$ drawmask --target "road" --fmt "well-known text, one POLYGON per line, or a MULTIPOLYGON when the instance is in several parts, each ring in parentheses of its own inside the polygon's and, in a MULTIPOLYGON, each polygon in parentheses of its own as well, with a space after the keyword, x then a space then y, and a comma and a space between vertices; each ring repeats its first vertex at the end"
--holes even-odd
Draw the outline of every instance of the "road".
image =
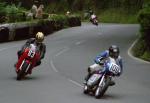
POLYGON ((0 103, 101 103, 149 103, 150 99, 150 81, 149 77, 150 73, 150 64, 135 59, 129 55, 128 51, 133 42, 136 40, 139 29, 139 25, 133 24, 101 24, 97 27, 89 23, 83 23, 81 27, 75 27, 61 30, 50 35, 45 38, 45 42, 47 46, 47 50, 46 55, 42 62, 41 66, 35 68, 32 75, 28 76, 22 81, 16 81, 16 75, 13 66, 17 59, 16 53, 25 42, 25 40, 21 41, 17 41, 6 43, 1 43, 0 46, 0 94, 0 103), (108 48, 112 44, 117 44, 120 48, 122 58, 123 56, 124 71, 122 76, 116 79, 115 77, 116 85, 109 88, 103 98, 99 99, 95 99, 93 96, 85 95, 83 93, 82 83, 86 74, 86 68, 93 63, 93 60, 97 54, 108 48))

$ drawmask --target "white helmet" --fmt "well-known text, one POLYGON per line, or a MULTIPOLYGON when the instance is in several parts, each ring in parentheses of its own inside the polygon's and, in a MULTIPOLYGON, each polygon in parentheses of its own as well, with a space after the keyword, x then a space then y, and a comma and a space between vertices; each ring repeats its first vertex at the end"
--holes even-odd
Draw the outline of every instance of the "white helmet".
POLYGON ((44 39, 44 34, 41 32, 39 32, 37 33, 35 38, 38 43, 42 43, 44 39))
POLYGON ((68 16, 70 13, 69 11, 66 12, 68 16))

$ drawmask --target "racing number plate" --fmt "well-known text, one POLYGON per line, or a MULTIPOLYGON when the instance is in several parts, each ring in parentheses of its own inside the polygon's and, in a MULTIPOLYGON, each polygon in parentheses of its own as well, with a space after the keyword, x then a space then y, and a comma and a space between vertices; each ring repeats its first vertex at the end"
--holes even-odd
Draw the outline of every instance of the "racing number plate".
POLYGON ((33 58, 35 54, 35 51, 30 50, 28 54, 29 57, 33 58))
POLYGON ((113 63, 112 63, 109 69, 109 71, 115 74, 121 73, 120 72, 120 67, 117 65, 113 63))

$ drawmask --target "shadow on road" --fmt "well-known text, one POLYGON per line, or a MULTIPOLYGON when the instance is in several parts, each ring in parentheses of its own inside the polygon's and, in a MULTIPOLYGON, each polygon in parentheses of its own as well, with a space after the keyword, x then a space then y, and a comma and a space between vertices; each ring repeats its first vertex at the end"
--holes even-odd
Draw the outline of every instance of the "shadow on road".
MULTIPOLYGON (((110 99, 112 100, 115 99, 113 100, 118 99, 122 98, 122 96, 118 94, 105 94, 100 98, 98 99, 103 100, 110 100, 110 99)), ((94 95, 95 94, 87 94, 86 96, 95 98, 94 95)), ((84 93, 83 95, 85 95, 84 93)))

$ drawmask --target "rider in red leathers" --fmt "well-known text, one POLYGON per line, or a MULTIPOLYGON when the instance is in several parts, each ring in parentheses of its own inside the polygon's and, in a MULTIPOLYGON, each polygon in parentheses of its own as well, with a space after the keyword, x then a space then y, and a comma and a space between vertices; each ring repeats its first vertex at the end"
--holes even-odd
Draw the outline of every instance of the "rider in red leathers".
MULTIPOLYGON (((39 48, 40 54, 40 59, 38 62, 37 60, 36 66, 40 65, 41 64, 41 59, 43 59, 45 55, 46 51, 46 45, 43 43, 44 39, 44 34, 42 32, 38 32, 35 37, 36 38, 31 38, 27 40, 25 44, 22 46, 21 50, 20 50, 17 52, 18 56, 18 60, 22 54, 23 53, 25 48, 29 46, 31 45, 29 44, 37 44, 35 45, 39 48)), ((16 64, 15 65, 16 67, 16 64)))

